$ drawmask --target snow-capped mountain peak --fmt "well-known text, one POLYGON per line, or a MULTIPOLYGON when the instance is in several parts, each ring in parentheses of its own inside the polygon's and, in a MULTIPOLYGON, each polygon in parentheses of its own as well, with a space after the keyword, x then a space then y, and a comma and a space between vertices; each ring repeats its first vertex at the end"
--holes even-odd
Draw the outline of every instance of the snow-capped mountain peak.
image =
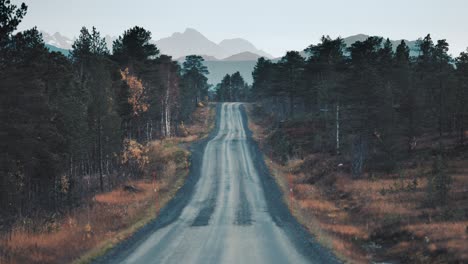
POLYGON ((47 44, 55 46, 55 47, 68 50, 71 49, 74 41, 71 39, 67 37, 62 35, 58 32, 57 32, 53 34, 52 35, 46 32, 42 31, 41 31, 43 38, 44 42, 47 44))

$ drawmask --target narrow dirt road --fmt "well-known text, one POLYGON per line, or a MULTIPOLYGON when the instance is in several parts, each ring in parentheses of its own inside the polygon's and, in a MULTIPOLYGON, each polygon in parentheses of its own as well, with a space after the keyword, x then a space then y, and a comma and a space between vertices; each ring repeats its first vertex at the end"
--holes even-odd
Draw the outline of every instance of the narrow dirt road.
POLYGON ((162 211, 160 219, 151 224, 128 241, 117 247, 97 262, 110 263, 201 263, 205 264, 216 263, 338 263, 333 254, 315 242, 290 214, 283 202, 278 188, 268 173, 261 155, 248 130, 245 113, 240 103, 224 103, 218 107, 216 130, 204 145, 204 151, 194 152, 194 159, 193 170, 199 170, 199 174, 191 175, 178 197, 162 211))

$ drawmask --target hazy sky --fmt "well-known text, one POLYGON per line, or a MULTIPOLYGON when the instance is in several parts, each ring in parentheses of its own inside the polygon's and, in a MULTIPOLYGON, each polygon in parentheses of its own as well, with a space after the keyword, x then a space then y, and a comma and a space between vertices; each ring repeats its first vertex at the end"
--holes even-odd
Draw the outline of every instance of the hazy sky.
POLYGON ((13 4, 24 2, 29 6, 29 11, 20 28, 25 29, 36 25, 41 30, 51 33, 59 32, 69 37, 77 36, 82 25, 90 27, 95 26, 105 35, 119 36, 124 30, 136 25, 142 26, 152 32, 154 39, 170 36, 173 32, 182 32, 187 27, 195 28, 211 40, 218 42, 222 39, 240 37, 247 39, 259 48, 279 57, 287 50, 301 50, 310 44, 317 43, 323 33, 335 37, 362 33, 399 39, 403 38, 413 40, 430 33, 434 39, 447 38, 451 48, 450 53, 457 55, 468 47, 468 0, 332 0, 232 0, 228 1, 218 0, 43 0, 12 0, 13 4))

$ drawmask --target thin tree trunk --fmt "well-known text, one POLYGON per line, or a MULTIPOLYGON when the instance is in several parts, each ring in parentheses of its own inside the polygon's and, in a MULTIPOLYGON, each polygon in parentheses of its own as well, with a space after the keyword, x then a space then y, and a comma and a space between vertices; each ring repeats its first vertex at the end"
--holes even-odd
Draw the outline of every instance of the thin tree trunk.
POLYGON ((337 103, 336 108, 336 154, 339 155, 340 153, 340 123, 339 114, 340 108, 339 103, 337 103))
POLYGON ((104 191, 103 180, 102 160, 102 140, 101 135, 102 137, 101 124, 101 116, 98 116, 98 126, 97 130, 98 138, 98 166, 100 185, 100 191, 102 192, 104 191))
POLYGON ((91 160, 90 155, 88 152, 87 165, 87 172, 90 177, 92 173, 92 171, 91 160))
POLYGON ((150 120, 150 141, 154 140, 153 139, 152 137, 153 133, 153 123, 151 118, 150 120))
POLYGON ((149 123, 147 120, 146 125, 146 137, 148 143, 150 140, 149 124, 149 123))
POLYGON ((463 116, 465 115, 461 114, 460 115, 459 121, 460 123, 459 125, 460 129, 459 134, 460 132, 459 138, 459 142, 460 146, 463 146, 464 144, 464 123, 463 116))
POLYGON ((170 69, 168 73, 167 83, 167 87, 165 99, 165 123, 166 135, 167 137, 171 137, 170 130, 170 108, 169 104, 170 92, 170 80, 171 76, 170 73, 170 69))
POLYGON ((291 118, 294 118, 294 97, 291 93, 290 97, 289 102, 290 100, 289 104, 290 102, 290 114, 291 118))
POLYGON ((110 157, 106 156, 106 173, 108 180, 108 187, 110 191, 112 189, 111 174, 109 168, 109 158, 110 157))
POLYGON ((161 104, 161 119, 160 123, 161 129, 161 137, 165 137, 164 118, 164 102, 162 99, 161 104))

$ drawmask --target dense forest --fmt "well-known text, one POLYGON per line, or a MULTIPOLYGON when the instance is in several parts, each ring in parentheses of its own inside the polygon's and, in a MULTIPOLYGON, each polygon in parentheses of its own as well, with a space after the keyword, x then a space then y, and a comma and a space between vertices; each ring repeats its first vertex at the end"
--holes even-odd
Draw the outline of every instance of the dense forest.
MULTIPOLYGON (((448 54, 449 44, 444 40, 433 41, 428 35, 418 41, 419 55, 415 57, 410 57, 409 48, 403 40, 395 49, 390 41, 379 37, 370 37, 364 41, 358 41, 347 48, 341 38, 333 39, 325 35, 319 44, 309 46, 305 51, 307 59, 295 51, 290 51, 276 63, 263 58, 259 59, 253 73, 254 80, 252 95, 266 111, 276 117, 276 126, 281 127, 286 119, 290 122, 301 121, 295 126, 312 128, 310 145, 281 144, 284 138, 280 130, 274 137, 277 152, 282 154, 284 161, 289 156, 300 156, 306 153, 315 152, 338 154, 350 159, 352 176, 359 178, 369 169, 375 168, 386 171, 397 171, 402 161, 411 156, 423 137, 432 137, 439 157, 435 166, 436 170, 444 167, 444 147, 459 148, 464 146, 467 134, 468 116, 468 53, 464 52, 454 59, 448 54), (447 137, 456 138, 450 147, 445 143, 447 137)), ((444 203, 451 180, 439 170, 430 185, 433 203, 444 203)))
POLYGON ((27 12, 27 5, 15 6, 8 0, 0 0, 0 116, 1 120, 0 135, 1 152, 0 157, 0 220, 11 223, 16 217, 47 212, 59 212, 77 205, 85 192, 103 192, 125 180, 142 176, 142 166, 146 161, 140 154, 143 147, 149 141, 178 135, 184 122, 190 122, 190 115, 201 101, 208 95, 207 70, 200 56, 188 56, 182 66, 168 56, 161 54, 156 46, 150 43, 152 33, 138 26, 126 30, 113 44, 113 51, 108 50, 104 39, 96 28, 82 28, 69 57, 47 49, 37 28, 16 32, 17 27, 27 12))
POLYGON ((239 101, 243 102, 251 99, 250 96, 250 91, 251 87, 245 82, 243 78, 239 72, 236 72, 231 75, 226 74, 220 83, 215 87, 216 100, 220 102, 239 101))

